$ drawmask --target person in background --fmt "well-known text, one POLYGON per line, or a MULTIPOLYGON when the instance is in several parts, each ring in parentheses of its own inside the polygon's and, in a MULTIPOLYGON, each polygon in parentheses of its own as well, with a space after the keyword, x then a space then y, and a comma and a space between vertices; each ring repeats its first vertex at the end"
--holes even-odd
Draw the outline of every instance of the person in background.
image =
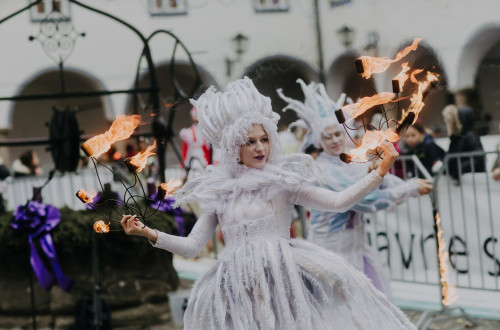
MULTIPOLYGON (((425 127, 420 123, 417 122, 408 127, 404 139, 408 149, 405 153, 407 155, 416 155, 426 169, 431 174, 435 174, 439 171, 443 164, 443 160, 445 155, 445 151, 437 145, 432 137, 426 133, 425 127)), ((406 171, 408 177, 413 177, 415 172, 411 163, 407 161, 406 171)))
POLYGON ((192 123, 190 127, 181 129, 178 136, 182 139, 181 154, 183 161, 182 167, 186 167, 200 169, 204 169, 207 165, 211 163, 212 152, 211 151, 210 145, 203 135, 198 125, 198 115, 197 110, 194 106, 190 112, 192 123))
POLYGON ((6 179, 7 177, 11 176, 11 174, 9 170, 5 164, 3 159, 0 155, 0 181, 2 181, 6 179))
MULTIPOLYGON (((451 104, 446 106, 442 112, 450 141, 448 154, 472 152, 475 151, 483 151, 483 147, 480 140, 479 136, 472 131, 473 126, 474 116, 471 110, 466 109, 461 111, 457 106, 451 104)), ((451 158, 448 163, 448 174, 459 183, 461 174, 472 172, 485 172, 485 160, 484 156, 477 156, 473 157, 473 162, 469 156, 465 157, 451 158)))
POLYGON ((305 148, 304 153, 312 156, 315 161, 323 150, 320 148, 316 148, 314 144, 311 144, 305 148))
POLYGON ((14 177, 36 176, 42 174, 42 171, 39 165, 39 159, 36 153, 32 150, 28 150, 21 154, 14 162, 12 166, 13 174, 14 172, 14 177))
MULTIPOLYGON (((340 212, 320 209, 311 207, 308 240, 317 245, 338 254, 370 278, 375 287, 388 296, 391 297, 390 278, 387 265, 378 255, 376 251, 370 246, 366 239, 367 235, 365 225, 364 214, 390 208, 399 204, 412 197, 428 194, 432 190, 432 186, 428 181, 418 178, 404 181, 397 177, 387 174, 380 186, 347 209, 340 212)), ((279 92, 279 96, 288 103, 287 107, 294 111, 309 124, 311 135, 311 142, 317 147, 323 149, 316 161, 325 180, 319 185, 328 190, 337 192, 348 191, 362 178, 368 173, 379 168, 380 162, 370 168, 368 163, 353 163, 348 164, 342 161, 339 156, 346 151, 346 142, 348 138, 343 127, 338 121, 331 110, 337 110, 337 105, 327 95, 324 85, 312 83, 308 85, 298 80, 306 97, 304 102, 292 99, 279 92)), ((350 125, 351 118, 346 118, 346 122, 350 125)))
POLYGON ((305 147, 304 143, 306 142, 305 139, 308 130, 306 123, 302 120, 297 120, 289 125, 287 129, 283 130, 278 133, 282 147, 283 154, 293 154, 298 152, 302 152, 305 147))

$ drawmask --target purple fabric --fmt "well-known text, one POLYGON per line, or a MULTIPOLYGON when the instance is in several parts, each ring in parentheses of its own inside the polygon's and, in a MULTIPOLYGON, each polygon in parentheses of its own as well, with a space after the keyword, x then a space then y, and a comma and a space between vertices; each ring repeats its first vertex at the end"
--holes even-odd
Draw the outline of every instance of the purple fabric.
MULTIPOLYGON (((92 202, 91 203, 87 203, 86 206, 87 210, 94 210, 94 208, 100 206, 100 203, 104 203, 105 201, 103 198, 102 193, 100 192, 94 197, 92 202)), ((114 198, 118 203, 119 204, 123 204, 123 200, 121 196, 117 193, 115 193, 115 198, 114 198)))
POLYGON ((10 225, 13 228, 20 231, 25 231, 29 233, 28 240, 30 247, 30 262, 41 286, 47 291, 56 281, 63 290, 68 291, 72 285, 72 281, 64 275, 59 264, 50 231, 60 222, 60 213, 58 209, 52 206, 43 204, 35 201, 31 201, 26 205, 21 205, 14 211, 14 218, 10 225), (35 245, 35 239, 38 239, 42 250, 46 257, 52 269, 47 269, 35 245))
POLYGON ((371 264, 366 257, 363 257, 364 265, 364 272, 367 277, 371 280, 373 285, 380 291, 383 292, 383 287, 377 274, 374 267, 371 264))
POLYGON ((173 208, 173 203, 174 205, 176 199, 169 197, 163 200, 158 200, 158 195, 156 191, 150 196, 151 203, 151 207, 156 208, 160 211, 173 215, 176 221, 177 227, 178 228, 179 236, 186 236, 187 233, 186 230, 185 222, 183 216, 188 213, 185 210, 179 207, 177 208, 173 208))

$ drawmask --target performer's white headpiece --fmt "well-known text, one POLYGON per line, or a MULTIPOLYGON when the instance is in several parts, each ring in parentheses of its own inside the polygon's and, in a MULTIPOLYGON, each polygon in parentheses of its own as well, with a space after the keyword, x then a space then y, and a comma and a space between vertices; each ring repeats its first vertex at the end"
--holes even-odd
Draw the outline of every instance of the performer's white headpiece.
POLYGON ((206 139, 214 146, 220 148, 222 156, 222 162, 228 165, 233 165, 239 161, 240 146, 246 142, 248 132, 254 124, 261 124, 266 132, 270 141, 271 151, 267 162, 274 162, 281 154, 276 124, 281 116, 272 111, 270 98, 260 94, 250 79, 246 77, 228 84, 226 92, 219 92, 212 86, 196 100, 191 100, 192 105, 197 108, 199 125, 206 139))
POLYGON ((334 125, 340 125, 335 115, 335 111, 342 107, 345 101, 346 95, 343 93, 337 102, 332 101, 327 94, 324 85, 320 83, 319 84, 312 82, 307 86, 301 78, 296 80, 300 84, 305 97, 304 102, 299 101, 285 96, 280 88, 277 91, 278 95, 289 104, 282 110, 285 111, 290 109, 295 111, 299 117, 305 121, 309 129, 308 135, 306 137, 307 141, 307 145, 312 144, 318 148, 321 146, 321 134, 326 127, 334 125))

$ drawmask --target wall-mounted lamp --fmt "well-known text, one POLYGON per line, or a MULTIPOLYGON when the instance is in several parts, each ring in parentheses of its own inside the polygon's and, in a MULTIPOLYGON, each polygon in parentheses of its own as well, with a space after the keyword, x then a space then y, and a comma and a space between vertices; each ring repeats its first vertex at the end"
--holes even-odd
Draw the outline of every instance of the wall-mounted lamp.
POLYGON ((232 44, 234 48, 234 52, 236 53, 236 58, 232 59, 228 57, 225 58, 226 66, 226 76, 231 77, 233 64, 241 60, 241 56, 246 52, 248 44, 249 38, 243 34, 239 33, 231 39, 232 44))
POLYGON ((355 30, 345 25, 337 31, 338 34, 341 40, 343 46, 347 49, 349 49, 353 42, 354 36, 354 31, 355 30))

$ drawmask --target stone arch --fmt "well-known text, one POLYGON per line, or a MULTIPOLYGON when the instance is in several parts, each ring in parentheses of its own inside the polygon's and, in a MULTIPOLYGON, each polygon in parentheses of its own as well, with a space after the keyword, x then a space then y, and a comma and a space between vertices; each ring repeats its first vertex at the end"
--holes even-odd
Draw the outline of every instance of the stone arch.
POLYGON ((310 65, 302 60, 292 57, 284 55, 275 55, 262 58, 247 67, 244 72, 243 76, 247 76, 252 79, 256 87, 262 94, 271 98, 273 110, 278 113, 281 117, 279 124, 282 130, 287 125, 298 119, 294 111, 289 111, 283 112, 281 111, 287 104, 277 95, 276 90, 281 87, 285 95, 297 99, 304 100, 304 96, 300 87, 296 80, 300 78, 307 83, 319 80, 319 75, 310 65))
MULTIPOLYGON (((386 76, 387 86, 391 81, 401 70, 401 63, 409 62, 409 66, 413 69, 423 69, 424 72, 429 71, 439 74, 439 80, 438 87, 429 94, 424 101, 425 105, 419 116, 419 120, 425 126, 433 130, 438 135, 445 135, 446 131, 441 112, 445 106, 449 103, 448 78, 441 60, 438 54, 431 45, 422 41, 416 50, 411 52, 404 58, 388 68, 386 76)), ((394 51, 393 57, 401 50, 411 44, 414 40, 408 40, 394 51)), ((400 102, 400 106, 404 109, 408 107, 410 101, 408 99, 400 102)), ((412 87, 407 80, 405 88, 412 87)), ((405 96, 404 90, 402 95, 405 96)))
MULTIPOLYGON (((171 62, 167 61, 156 64, 156 76, 159 89, 160 104, 167 102, 168 103, 177 99, 176 91, 172 83, 170 69, 171 62)), ((178 138, 178 133, 183 127, 188 127, 192 124, 190 114, 191 104, 187 102, 183 102, 177 105, 175 117, 172 126, 174 133, 174 140, 178 146, 182 142, 178 138)), ((190 90, 195 82, 196 78, 194 71, 189 62, 175 60, 175 76, 182 89, 186 91, 190 90)), ((128 96, 126 108, 126 113, 131 114, 135 113, 143 115, 152 109, 145 109, 140 105, 149 103, 147 101, 149 93, 139 93, 138 108, 135 107, 135 96, 128 96)), ((214 77, 203 67, 196 66, 202 80, 202 84, 195 93, 194 98, 196 98, 212 85, 218 88, 218 85, 214 77)), ((149 73, 140 74, 138 88, 149 88, 149 73)), ((175 154, 169 149, 167 149, 167 164, 177 164, 178 160, 175 154)), ((167 110, 159 111, 167 123, 169 114, 167 110)), ((142 131, 140 126, 138 132, 142 131)), ((152 130, 148 129, 149 133, 152 130)))
POLYGON ((500 102, 500 94, 497 89, 500 83, 500 25, 490 25, 479 30, 467 43, 460 60, 459 75, 461 87, 474 87, 475 92, 472 94, 477 97, 476 104, 470 104, 475 109, 477 117, 476 127, 481 135, 492 134, 499 134, 500 113, 497 106, 500 102))
MULTIPOLYGON (((113 116, 113 110, 109 96, 94 96, 88 97, 49 99, 13 102, 9 113, 10 129, 6 133, 5 139, 48 138, 48 129, 45 124, 50 121, 54 107, 61 109, 68 107, 75 110, 80 129, 84 135, 93 135, 104 132, 108 127, 109 121, 113 116)), ((60 73, 58 69, 46 69, 35 74, 18 88, 16 96, 44 94, 57 94, 61 92, 60 73)), ((87 72, 77 69, 69 68, 64 70, 64 76, 66 92, 99 91, 105 89, 102 82, 87 72)), ((52 160, 50 154, 45 146, 28 147, 12 147, 4 151, 4 155, 8 158, 7 163, 11 163, 23 152, 27 149, 31 149, 37 152, 42 166, 45 170, 52 168, 52 160)))
POLYGON ((367 79, 361 77, 356 71, 354 61, 362 55, 354 51, 349 51, 340 55, 331 65, 328 71, 327 80, 327 90, 332 99, 337 99, 341 93, 344 93, 354 101, 361 97, 372 95, 377 92, 375 82, 373 78, 367 79))
POLYGON ((461 88, 474 86, 476 75, 483 59, 490 50, 500 39, 500 24, 490 24, 485 26, 484 26, 475 32, 467 41, 460 56, 458 64, 457 87, 461 88))

